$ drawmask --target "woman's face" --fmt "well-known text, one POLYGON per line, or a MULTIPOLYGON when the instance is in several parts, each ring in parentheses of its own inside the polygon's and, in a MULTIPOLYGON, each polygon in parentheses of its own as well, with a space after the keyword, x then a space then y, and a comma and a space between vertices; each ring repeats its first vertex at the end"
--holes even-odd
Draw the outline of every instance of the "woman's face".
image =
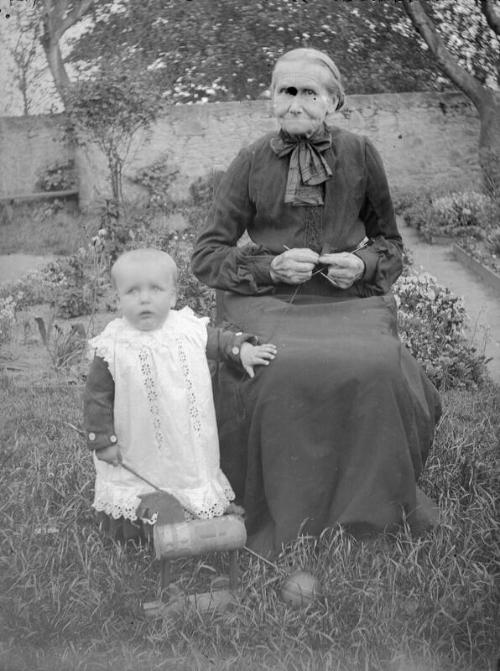
POLYGON ((328 91, 327 86, 329 75, 325 68, 317 64, 298 61, 285 61, 277 64, 274 74, 273 105, 274 114, 281 128, 290 134, 310 136, 323 125, 328 113, 334 110, 337 102, 328 91))

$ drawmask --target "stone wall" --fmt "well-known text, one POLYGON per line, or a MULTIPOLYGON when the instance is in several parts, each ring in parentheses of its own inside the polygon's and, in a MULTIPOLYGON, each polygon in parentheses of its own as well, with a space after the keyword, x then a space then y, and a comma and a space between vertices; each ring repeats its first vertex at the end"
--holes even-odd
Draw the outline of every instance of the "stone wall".
POLYGON ((23 117, 0 117, 0 197, 14 194, 31 193, 38 190, 36 185, 41 173, 49 166, 59 161, 64 162, 74 157, 74 150, 65 143, 62 119, 60 115, 42 115, 23 117))
MULTIPOLYGON (((346 107, 338 119, 338 125, 370 137, 382 155, 393 191, 442 186, 450 188, 476 184, 480 177, 477 153, 479 130, 478 114, 470 101, 459 93, 404 93, 397 94, 360 95, 348 97, 346 107)), ((191 181, 214 170, 225 169, 240 147, 251 142, 275 126, 268 100, 175 106, 156 124, 150 133, 137 138, 125 174, 131 176, 139 169, 164 156, 180 173, 172 189, 174 197, 184 197, 191 181)), ((34 177, 41 165, 67 154, 69 150, 61 144, 58 118, 42 117, 0 118, 0 196, 34 188, 34 177)), ((80 181, 81 205, 88 206, 107 193, 106 169, 104 160, 93 147, 77 150, 76 159, 80 181)), ((126 183, 126 192, 132 196, 140 192, 130 183, 126 183)))

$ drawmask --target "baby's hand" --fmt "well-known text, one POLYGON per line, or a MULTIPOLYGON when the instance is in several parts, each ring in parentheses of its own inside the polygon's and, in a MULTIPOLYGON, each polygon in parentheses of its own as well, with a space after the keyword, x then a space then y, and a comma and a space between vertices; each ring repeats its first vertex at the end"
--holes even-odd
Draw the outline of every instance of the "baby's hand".
POLYGON ((121 464, 122 460, 120 449, 118 444, 113 444, 106 447, 99 449, 95 451, 97 459, 104 461, 114 466, 117 466, 121 464))
POLYGON ((240 356, 241 362, 245 370, 252 379, 255 375, 253 367, 256 365, 268 365, 275 358, 277 351, 277 347, 271 343, 254 346, 247 342, 243 342, 240 348, 240 356))

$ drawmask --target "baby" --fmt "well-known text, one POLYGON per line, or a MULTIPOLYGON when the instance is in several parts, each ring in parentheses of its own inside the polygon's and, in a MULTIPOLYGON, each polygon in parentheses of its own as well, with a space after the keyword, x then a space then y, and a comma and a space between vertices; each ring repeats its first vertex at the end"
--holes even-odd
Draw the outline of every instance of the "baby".
POLYGON ((276 355, 276 347, 271 344, 257 344, 257 337, 243 333, 235 333, 208 326, 208 318, 198 318, 189 307, 175 311, 177 269, 173 259, 163 251, 147 248, 126 252, 117 259, 111 270, 112 281, 117 293, 122 316, 110 322, 101 334, 91 340, 93 359, 89 370, 84 397, 84 422, 89 448, 93 450, 96 472, 94 508, 114 519, 137 520, 142 496, 158 488, 174 496, 193 517, 206 518, 222 515, 235 497, 231 487, 219 466, 219 447, 210 373, 207 358, 223 358, 239 366, 253 378, 255 365, 268 365, 276 355))

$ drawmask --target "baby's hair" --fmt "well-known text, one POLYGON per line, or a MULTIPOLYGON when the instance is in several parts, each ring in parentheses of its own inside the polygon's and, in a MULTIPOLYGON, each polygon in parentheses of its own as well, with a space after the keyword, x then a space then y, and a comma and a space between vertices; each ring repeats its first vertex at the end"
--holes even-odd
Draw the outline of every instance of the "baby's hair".
POLYGON ((161 250, 153 248, 140 248, 125 252, 119 256, 113 264, 110 270, 112 286, 117 289, 116 280, 117 271, 126 266, 127 263, 156 263, 164 266, 166 273, 170 274, 175 285, 178 272, 177 266, 173 258, 167 253, 161 250))
POLYGON ((340 72, 334 61, 328 55, 321 51, 313 48, 306 48, 304 47, 291 50, 282 55, 276 62, 273 70, 271 88, 273 92, 276 84, 275 79, 275 74, 278 64, 287 61, 305 61, 317 64, 321 66, 328 71, 329 77, 326 87, 329 93, 337 98, 336 112, 343 107, 345 99, 345 93, 340 72))

